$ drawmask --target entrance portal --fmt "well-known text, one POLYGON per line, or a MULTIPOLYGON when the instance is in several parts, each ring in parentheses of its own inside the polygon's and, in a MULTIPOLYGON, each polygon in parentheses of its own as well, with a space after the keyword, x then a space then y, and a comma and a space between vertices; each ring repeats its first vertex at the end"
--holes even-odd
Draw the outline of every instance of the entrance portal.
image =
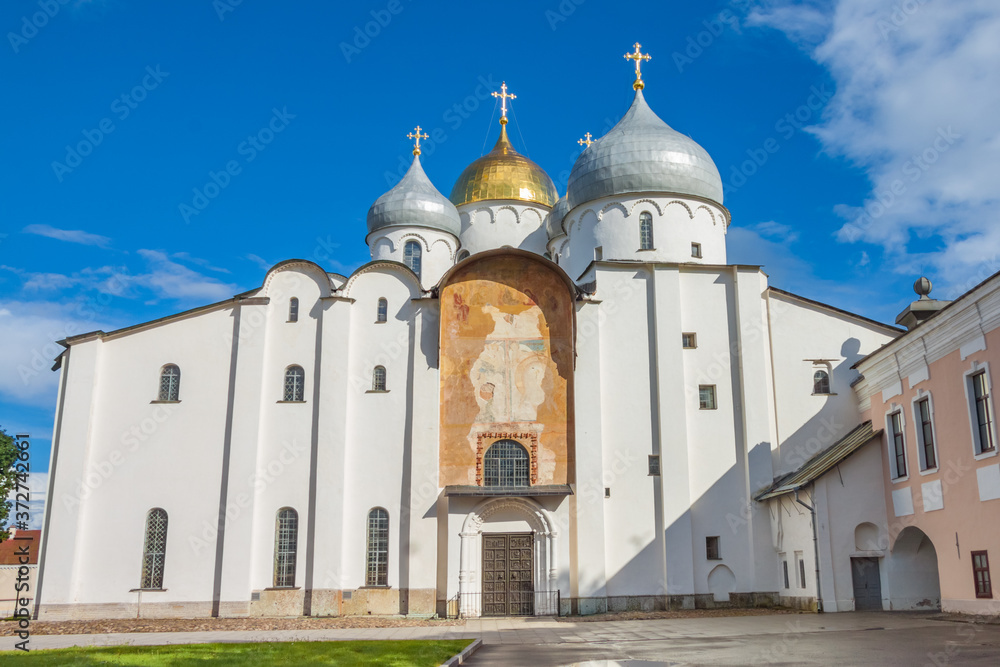
POLYGON ((883 610, 879 564, 878 559, 869 557, 851 557, 855 607, 855 611, 876 610, 883 610))
POLYGON ((483 603, 482 610, 483 616, 534 616, 533 563, 533 549, 534 537, 532 533, 483 533, 482 586, 483 603))

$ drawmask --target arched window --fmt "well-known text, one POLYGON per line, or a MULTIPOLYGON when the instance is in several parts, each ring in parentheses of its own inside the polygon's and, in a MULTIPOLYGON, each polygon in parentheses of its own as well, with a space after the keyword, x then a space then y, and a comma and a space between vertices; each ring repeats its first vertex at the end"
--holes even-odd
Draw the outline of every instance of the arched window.
POLYGON ((168 520, 166 511, 157 507, 148 512, 146 519, 142 569, 141 589, 162 589, 164 568, 168 520))
POLYGON ((471 256, 471 252, 467 250, 463 250, 459 253, 458 257, 458 261, 460 262, 467 258, 471 256))
POLYGON ((304 401, 304 371, 301 366, 293 365, 286 369, 284 384, 284 391, 283 400, 287 402, 299 402, 304 401))
POLYGON ((163 401, 179 401, 179 388, 180 374, 179 367, 173 364, 168 364, 163 367, 161 371, 158 400, 163 401))
POLYGON ((376 322, 382 323, 387 321, 387 314, 388 308, 387 299, 383 298, 378 299, 377 314, 377 318, 376 322))
POLYGON ((387 586, 389 523, 388 512, 383 508, 372 508, 368 514, 367 533, 366 586, 387 586))
POLYGON ((386 369, 382 366, 376 366, 373 371, 372 391, 386 391, 386 369))
POLYGON ((296 297, 292 297, 289 301, 289 305, 288 322, 297 322, 298 319, 299 303, 298 299, 296 297))
POLYGON ((274 565, 274 587, 295 587, 295 582, 297 539, 297 513, 294 509, 285 507, 279 510, 276 517, 274 565))
POLYGON ((650 250, 654 249, 653 240, 653 230, 652 217, 649 212, 642 212, 640 215, 640 250, 650 250))
POLYGON ((411 240, 406 242, 404 246, 404 262, 420 279, 421 275, 421 260, 422 252, 419 242, 411 240))
POLYGON ((493 444, 487 451, 483 459, 484 477, 484 485, 490 487, 513 487, 530 486, 530 458, 526 449, 517 442, 510 440, 502 440, 493 444))
POLYGON ((813 382, 814 380, 813 393, 816 394, 830 394, 830 381, 829 374, 824 370, 817 370, 814 374, 813 382))

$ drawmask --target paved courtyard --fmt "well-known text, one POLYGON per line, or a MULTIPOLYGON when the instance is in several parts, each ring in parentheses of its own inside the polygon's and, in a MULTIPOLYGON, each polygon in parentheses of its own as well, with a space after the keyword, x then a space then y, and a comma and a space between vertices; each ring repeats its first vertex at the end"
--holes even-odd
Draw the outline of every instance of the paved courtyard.
MULTIPOLYGON (((670 665, 896 665, 941 667, 945 665, 1000 665, 1000 626, 936 620, 929 614, 889 613, 819 614, 586 622, 545 618, 472 620, 457 626, 264 631, 239 631, 33 636, 31 649, 120 644, 145 645, 218 642, 482 638, 485 644, 466 665, 540 666, 583 665, 591 667, 670 665)), ((0 650, 12 650, 16 638, 0 637, 0 650)))

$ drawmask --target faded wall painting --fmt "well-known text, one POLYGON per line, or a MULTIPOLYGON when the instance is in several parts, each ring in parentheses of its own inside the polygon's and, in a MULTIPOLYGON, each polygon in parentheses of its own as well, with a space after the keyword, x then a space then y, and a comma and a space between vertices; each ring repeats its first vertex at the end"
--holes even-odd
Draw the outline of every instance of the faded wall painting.
POLYGON ((483 485, 482 457, 492 444, 500 440, 515 440, 530 453, 530 484, 566 484, 571 482, 573 452, 572 439, 573 301, 570 288, 559 274, 542 261, 519 255, 498 255, 474 261, 453 275, 441 291, 441 431, 440 464, 442 485, 483 485))

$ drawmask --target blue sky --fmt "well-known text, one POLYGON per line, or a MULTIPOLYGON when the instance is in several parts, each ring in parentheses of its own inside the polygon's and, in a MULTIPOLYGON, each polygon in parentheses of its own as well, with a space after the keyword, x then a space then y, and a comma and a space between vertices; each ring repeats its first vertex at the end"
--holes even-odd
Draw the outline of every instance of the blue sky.
POLYGON ((462 169, 495 142, 498 128, 492 91, 505 79, 515 94, 511 130, 513 144, 549 171, 562 194, 584 132, 600 136, 625 112, 632 98, 632 67, 622 56, 637 40, 654 59, 644 66, 647 101, 666 122, 702 143, 721 169, 733 222, 729 232, 730 261, 764 265, 773 285, 888 322, 913 298, 909 284, 921 273, 934 279, 938 298, 953 296, 999 269, 1000 225, 995 224, 1000 144, 999 10, 994 1, 888 1, 631 3, 592 0, 492 3, 395 1, 274 3, 249 1, 9 0, 0 7, 0 65, 7 94, 0 148, 10 164, 0 188, 4 211, 0 233, 0 426, 35 435, 35 469, 46 469, 58 375, 49 371, 57 339, 86 331, 126 326, 231 296, 259 285, 268 266, 293 256, 313 259, 332 271, 349 272, 369 259, 364 239, 366 209, 400 176, 411 158, 407 135, 417 123, 433 135, 422 160, 434 184, 446 195, 462 169))

